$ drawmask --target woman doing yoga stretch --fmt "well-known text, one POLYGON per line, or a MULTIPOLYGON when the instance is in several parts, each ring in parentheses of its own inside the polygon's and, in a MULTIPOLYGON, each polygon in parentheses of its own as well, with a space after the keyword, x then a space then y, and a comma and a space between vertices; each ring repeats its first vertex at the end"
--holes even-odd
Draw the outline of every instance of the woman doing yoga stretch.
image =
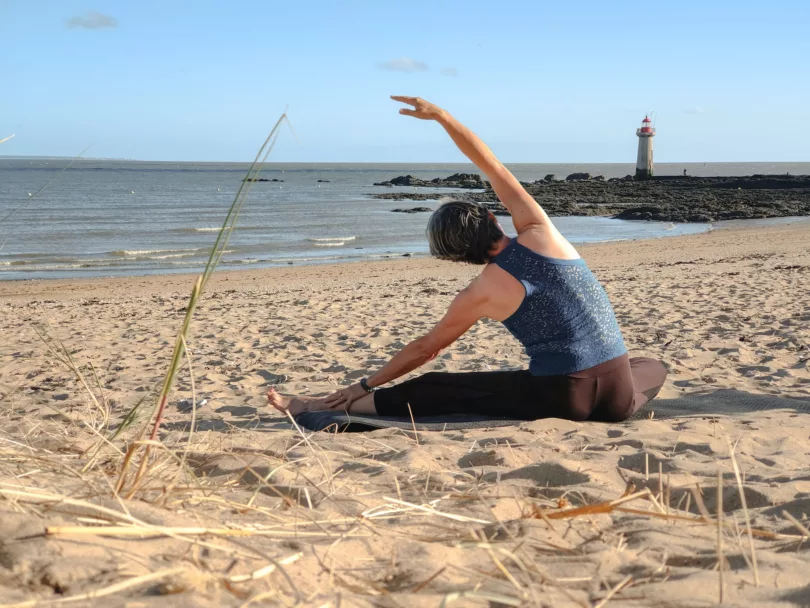
POLYGON ((409 343, 377 372, 324 398, 284 397, 271 388, 267 397, 275 408, 295 414, 305 411, 333 409, 384 416, 417 417, 464 413, 524 419, 555 417, 577 420, 623 421, 658 393, 666 378, 666 368, 657 360, 629 357, 607 294, 572 245, 559 232, 541 207, 477 136, 442 109, 417 97, 392 97, 412 107, 399 109, 402 115, 439 122, 459 148, 489 179, 493 190, 510 213, 518 237, 508 238, 491 212, 475 203, 452 202, 441 205, 429 219, 427 233, 431 254, 441 259, 483 265, 483 271, 455 297, 445 315, 429 333, 409 343), (484 317, 502 322, 524 347, 530 358, 529 370, 458 373, 431 372, 387 388, 380 388, 427 363, 484 317))

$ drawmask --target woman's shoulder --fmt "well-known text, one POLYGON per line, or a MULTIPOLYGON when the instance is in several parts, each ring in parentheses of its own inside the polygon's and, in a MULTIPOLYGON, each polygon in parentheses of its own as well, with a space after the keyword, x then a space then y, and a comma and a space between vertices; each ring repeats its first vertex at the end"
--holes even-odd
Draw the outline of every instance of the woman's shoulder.
POLYGON ((581 257, 577 251, 565 237, 552 225, 544 225, 542 226, 533 226, 521 232, 516 238, 518 244, 538 254, 549 258, 561 260, 577 260, 581 257))

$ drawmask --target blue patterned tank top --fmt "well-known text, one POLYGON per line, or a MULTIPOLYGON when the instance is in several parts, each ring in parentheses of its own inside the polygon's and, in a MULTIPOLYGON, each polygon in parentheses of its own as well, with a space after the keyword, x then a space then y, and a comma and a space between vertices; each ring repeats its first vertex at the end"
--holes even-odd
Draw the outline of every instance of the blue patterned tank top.
POLYGON ((531 250, 512 239, 509 245, 491 260, 523 284, 526 294, 520 306, 503 324, 523 345, 531 360, 530 371, 535 376, 565 375, 590 368, 627 353, 620 330, 606 292, 582 259, 567 260, 546 257, 531 250))

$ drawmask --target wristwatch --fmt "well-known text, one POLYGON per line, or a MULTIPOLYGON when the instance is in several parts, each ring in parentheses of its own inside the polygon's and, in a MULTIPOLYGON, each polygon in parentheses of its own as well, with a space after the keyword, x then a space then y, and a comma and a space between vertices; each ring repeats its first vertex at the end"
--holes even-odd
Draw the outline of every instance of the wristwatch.
POLYGON ((367 385, 367 378, 363 377, 360 381, 360 386, 364 389, 366 393, 370 393, 375 391, 376 389, 367 385))

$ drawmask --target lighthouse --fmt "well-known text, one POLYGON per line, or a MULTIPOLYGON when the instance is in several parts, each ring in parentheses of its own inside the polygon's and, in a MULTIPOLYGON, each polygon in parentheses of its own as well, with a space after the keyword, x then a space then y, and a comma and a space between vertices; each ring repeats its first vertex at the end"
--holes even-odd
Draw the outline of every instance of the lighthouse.
POLYGON ((639 139, 637 162, 635 177, 636 180, 641 180, 650 179, 654 173, 653 148, 653 139, 655 135, 655 129, 650 125, 652 124, 648 116, 645 116, 641 126, 636 133, 639 139))

